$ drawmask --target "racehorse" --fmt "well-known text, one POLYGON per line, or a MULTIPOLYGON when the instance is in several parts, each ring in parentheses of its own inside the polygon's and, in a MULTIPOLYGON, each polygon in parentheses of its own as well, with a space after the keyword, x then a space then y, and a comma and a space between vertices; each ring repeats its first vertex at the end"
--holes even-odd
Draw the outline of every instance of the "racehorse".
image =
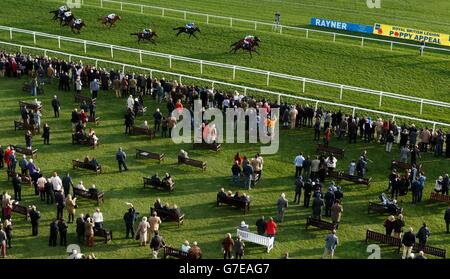
POLYGON ((75 20, 76 19, 74 15, 72 13, 70 16, 66 17, 62 16, 58 19, 60 19, 60 26, 67 26, 71 23, 70 22, 75 20))
POLYGON ((77 23, 76 20, 72 20, 71 22, 70 20, 69 27, 71 28, 72 32, 76 34, 80 34, 80 29, 81 31, 82 27, 86 27, 86 23, 85 25, 84 21, 81 21, 81 23, 77 23))
POLYGON ((175 35, 178 36, 182 33, 186 33, 189 34, 189 38, 191 38, 191 36, 193 36, 197 39, 198 39, 195 34, 195 32, 197 32, 201 33, 200 29, 198 27, 188 28, 184 26, 183 27, 179 27, 172 29, 174 30, 178 30, 178 33, 175 35))
POLYGON ((255 35, 253 42, 250 44, 245 43, 245 39, 242 39, 231 45, 232 49, 230 50, 230 54, 231 52, 236 53, 237 50, 241 49, 245 51, 248 51, 251 57, 252 57, 252 52, 259 54, 256 48, 259 47, 259 43, 262 41, 257 37, 255 35))
POLYGON ((152 31, 149 33, 140 32, 136 33, 132 33, 129 35, 137 35, 139 44, 142 39, 143 41, 147 40, 153 43, 154 44, 156 44, 155 39, 154 41, 153 37, 158 37, 156 33, 157 32, 152 31))
POLYGON ((112 20, 111 21, 108 17, 108 16, 99 17, 98 20, 102 22, 101 23, 105 25, 106 27, 109 23, 110 24, 109 27, 110 29, 113 26, 115 26, 115 23, 119 20, 121 20, 121 17, 117 15, 116 14, 112 20))
POLYGON ((63 13, 60 13, 62 12, 58 9, 56 10, 50 11, 49 13, 53 14, 53 20, 56 20, 61 18, 63 13))

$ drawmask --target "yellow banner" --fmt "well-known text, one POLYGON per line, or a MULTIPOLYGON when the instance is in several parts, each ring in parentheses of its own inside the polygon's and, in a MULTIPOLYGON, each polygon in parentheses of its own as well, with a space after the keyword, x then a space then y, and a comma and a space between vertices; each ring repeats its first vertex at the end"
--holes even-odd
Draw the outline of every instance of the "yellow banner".
POLYGON ((426 31, 410 28, 401 27, 384 24, 374 23, 374 34, 384 36, 402 39, 411 40, 428 43, 447 46, 450 46, 450 35, 434 32, 426 31))

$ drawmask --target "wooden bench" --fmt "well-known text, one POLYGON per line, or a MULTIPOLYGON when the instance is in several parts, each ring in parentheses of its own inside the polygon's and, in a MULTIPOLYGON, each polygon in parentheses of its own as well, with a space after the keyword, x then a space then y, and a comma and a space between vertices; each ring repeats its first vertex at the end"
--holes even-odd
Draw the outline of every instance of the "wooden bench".
MULTIPOLYGON (((368 209, 368 213, 370 213, 372 211, 385 214, 391 214, 388 209, 388 208, 383 205, 384 204, 373 202, 369 202, 368 209)), ((396 210, 395 215, 401 214, 403 212, 403 208, 398 209, 397 207, 397 212, 396 210)))
POLYGON ((348 181, 353 183, 355 184, 366 185, 368 188, 370 185, 370 183, 372 179, 371 177, 369 178, 360 178, 356 176, 348 175, 350 174, 343 172, 345 171, 333 171, 335 172, 330 172, 328 173, 328 177, 331 178, 336 179, 338 184, 340 184, 342 180, 348 181))
POLYGON ((184 164, 192 166, 199 168, 200 168, 204 171, 206 170, 207 162, 205 162, 197 160, 187 158, 183 158, 179 156, 178 157, 178 164, 184 164))
POLYGON ((314 218, 310 217, 307 217, 307 221, 306 224, 305 229, 308 229, 309 226, 313 226, 323 230, 327 230, 330 231, 334 229, 336 229, 336 225, 332 223, 314 218))
POLYGON ((250 202, 246 202, 240 199, 237 199, 233 197, 228 197, 224 199, 219 197, 217 197, 216 204, 217 207, 219 207, 221 203, 236 207, 244 210, 244 215, 250 211, 250 202))
POLYGON ((274 237, 268 237, 260 235, 246 231, 244 231, 237 229, 237 236, 240 236, 241 240, 246 241, 260 245, 264 245, 267 249, 268 254, 273 247, 274 245, 274 237))
POLYGON ((152 213, 156 211, 157 215, 158 216, 159 216, 162 221, 173 221, 177 222, 179 228, 184 222, 185 213, 180 216, 176 215, 174 211, 172 210, 162 209, 158 209, 150 208, 150 216, 152 216, 152 213))
POLYGON ((94 237, 100 237, 105 239, 105 244, 106 244, 113 239, 112 230, 101 229, 97 228, 94 227, 94 237))
POLYGON ((75 135, 76 134, 72 134, 72 143, 73 145, 77 144, 84 145, 92 146, 93 150, 94 149, 99 145, 99 139, 95 145, 92 140, 90 138, 86 137, 85 138, 83 141, 78 140, 75 135))
POLYGON ((155 137, 155 131, 149 128, 145 128, 133 126, 130 130, 130 135, 147 135, 151 138, 149 139, 154 139, 155 137))
POLYGON ((170 256, 176 258, 180 259, 189 260, 190 259, 187 253, 175 248, 167 246, 165 246, 164 249, 164 254, 163 258, 165 259, 170 256))
POLYGON ((339 158, 343 158, 344 156, 345 149, 338 148, 329 146, 321 145, 323 144, 318 144, 315 151, 323 153, 332 154, 339 158))
POLYGON ((28 108, 26 109, 31 109, 36 112, 37 110, 41 111, 43 107, 42 104, 42 103, 39 105, 31 103, 30 103, 23 101, 19 101, 19 107, 20 109, 25 106, 28 108))
POLYGON ((173 186, 169 188, 166 184, 161 182, 159 184, 151 182, 151 178, 145 177, 143 177, 143 184, 145 189, 148 186, 153 186, 156 190, 156 188, 160 188, 169 190, 169 193, 173 192, 175 184, 174 182, 172 185, 173 186))
MULTIPOLYGON (((413 164, 402 162, 403 161, 393 160, 391 163, 391 170, 393 169, 397 169, 405 170, 412 169, 413 164)), ((420 173, 422 165, 420 164, 421 165, 416 165, 416 166, 418 173, 420 173)))
POLYGON ((136 159, 148 158, 149 159, 155 159, 159 161, 160 164, 164 159, 165 157, 165 154, 163 153, 154 153, 146 151, 140 149, 136 149, 136 159))
MULTIPOLYGON (((29 175, 24 175, 20 173, 19 174, 20 178, 22 179, 22 183, 25 184, 29 184, 30 188, 32 185, 32 181, 33 183, 31 176, 29 175)), ((12 173, 7 171, 7 177, 8 181, 14 177, 15 175, 15 173, 12 173)))
POLYGON ((366 233, 366 237, 365 241, 367 245, 369 240, 370 240, 391 246, 398 247, 399 250, 401 246, 401 239, 381 233, 376 232, 371 230, 367 230, 366 233))
POLYGON ((37 157, 37 153, 38 149, 29 149, 14 145, 11 145, 11 146, 16 152, 17 153, 23 154, 29 156, 33 157, 31 158, 35 158, 37 157))
POLYGON ((99 206, 101 200, 102 203, 104 203, 104 193, 102 192, 98 192, 95 194, 93 194, 87 190, 83 190, 78 188, 77 189, 74 185, 73 190, 73 197, 79 196, 87 199, 95 200, 99 206))
POLYGON ((102 172, 102 170, 101 165, 95 166, 91 164, 85 164, 84 162, 77 160, 72 160, 72 165, 74 169, 77 168, 81 168, 89 170, 95 171, 97 175, 102 172))
POLYGON ((27 221, 29 216, 29 211, 28 207, 21 205, 16 202, 13 203, 12 212, 20 214, 25 216, 25 221, 27 221))
POLYGON ((446 250, 444 249, 439 248, 425 245, 426 246, 421 246, 420 244, 416 243, 415 243, 412 250, 413 252, 417 253, 421 251, 425 254, 431 255, 443 258, 445 259, 446 257, 446 250))
POLYGON ((450 203, 450 196, 439 193, 432 192, 430 196, 430 201, 432 201, 445 202, 450 203))
POLYGON ((31 131, 33 135, 38 134, 40 133, 40 129, 38 126, 34 125, 24 124, 24 122, 20 121, 15 121, 14 119, 14 131, 21 130, 27 130, 31 131))
POLYGON ((195 143, 194 141, 193 145, 193 149, 202 149, 211 150, 217 152, 221 150, 221 144, 215 143, 213 143, 209 144, 204 142, 200 143, 195 143))
POLYGON ((82 94, 75 94, 74 97, 74 102, 78 103, 82 103, 83 101, 87 103, 85 104, 92 104, 90 103, 96 104, 96 98, 93 98, 81 95, 82 94))

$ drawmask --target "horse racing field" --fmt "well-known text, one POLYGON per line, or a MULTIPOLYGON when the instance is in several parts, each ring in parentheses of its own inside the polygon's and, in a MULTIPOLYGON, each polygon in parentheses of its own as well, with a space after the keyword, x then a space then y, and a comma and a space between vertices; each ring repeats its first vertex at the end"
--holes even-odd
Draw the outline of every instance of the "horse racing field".
MULTIPOLYGON (((222 258, 221 243, 226 233, 234 233, 242 219, 255 231, 255 221, 261 215, 276 216, 276 202, 281 192, 285 192, 289 201, 293 201, 294 179, 293 160, 297 153, 316 155, 312 129, 306 128, 291 130, 280 128, 280 148, 277 154, 264 156, 263 176, 257 187, 248 193, 252 199, 250 213, 244 216, 241 210, 225 206, 215 207, 216 193, 221 186, 230 191, 246 191, 241 187, 230 186, 231 167, 236 151, 251 158, 259 151, 259 144, 223 144, 220 152, 192 150, 192 144, 175 145, 170 139, 157 138, 151 141, 144 137, 125 135, 123 121, 126 99, 115 99, 112 92, 99 92, 97 113, 102 119, 99 126, 94 127, 101 144, 97 149, 71 144, 70 112, 79 105, 74 103, 72 93, 57 91, 57 84, 45 85, 45 94, 38 97, 44 104, 42 123, 48 122, 51 128, 50 145, 43 145, 39 134, 33 138, 33 147, 39 149, 36 162, 46 177, 56 170, 61 177, 69 170, 75 184, 82 180, 86 186, 93 184, 105 192, 105 203, 101 205, 105 228, 113 230, 113 240, 106 245, 98 239, 92 249, 82 245, 82 253, 94 252, 98 258, 151 258, 150 247, 139 247, 137 240, 126 239, 123 215, 127 209, 126 202, 132 202, 141 216, 147 215, 157 196, 164 202, 177 204, 185 215, 185 222, 179 229, 175 223, 163 223, 159 229, 168 246, 179 248, 184 240, 197 241, 205 258, 222 258), (142 187, 142 177, 152 175, 157 172, 161 175, 169 171, 177 185, 173 193, 142 187), (72 170, 71 159, 81 159, 86 155, 95 156, 103 167, 103 173, 97 176, 85 170, 72 170), (205 172, 185 165, 177 166, 177 154, 180 149, 187 150, 192 158, 207 161, 208 165, 205 172), (136 148, 165 153, 167 158, 160 164, 152 160, 135 160, 134 153, 136 148), (115 156, 118 147, 123 147, 128 156, 128 172, 118 172, 115 156), (58 95, 61 101, 61 117, 55 120, 50 104, 53 95, 58 95)), ((388 44, 368 42, 361 48, 360 40, 338 37, 335 43, 328 34, 312 33, 307 39, 304 33, 286 32, 279 34, 265 28, 255 30, 244 24, 229 26, 227 21, 206 23, 199 16, 183 19, 183 15, 168 12, 162 18, 159 11, 124 5, 121 12, 120 4, 104 2, 101 9, 99 0, 85 0, 80 9, 73 9, 74 14, 84 20, 88 26, 78 36, 51 20, 50 10, 57 9, 64 1, 36 0, 22 0, 19 15, 16 1, 3 0, 0 11, 0 25, 68 37, 246 67, 445 102, 450 102, 449 87, 450 52, 427 51, 420 57, 416 47, 395 47, 391 51, 388 44), (262 41, 259 55, 250 56, 246 53, 228 54, 230 44, 249 34, 258 35, 262 41), (172 29, 193 20, 201 29, 198 40, 184 36, 176 37, 172 29), (157 44, 140 43, 130 33, 139 32, 150 27, 158 33, 157 44), (114 28, 108 29, 98 23, 97 18, 113 12, 123 17, 114 28)), ((450 22, 444 11, 448 11, 450 4, 444 1, 382 1, 382 9, 368 9, 364 1, 325 0, 311 1, 250 1, 130 0, 129 2, 272 23, 274 11, 280 10, 282 24, 307 27, 312 16, 371 25, 375 22, 449 33, 450 22)), ((387 98, 380 108, 377 96, 347 91, 339 101, 339 89, 308 85, 305 93, 300 93, 301 83, 274 78, 268 87, 264 76, 239 71, 233 81, 230 70, 206 65, 201 75, 197 64, 174 61, 171 70, 166 59, 144 56, 141 64, 138 55, 115 50, 113 61, 265 89, 445 123, 450 123, 449 109, 425 106, 422 116, 418 112, 418 104, 387 98)), ((337 233, 340 243, 336 251, 336 258, 367 258, 365 235, 367 228, 383 233, 385 216, 367 213, 368 201, 378 201, 378 196, 387 189, 390 161, 399 158, 399 147, 395 145, 392 153, 384 153, 384 145, 359 143, 349 146, 346 141, 333 138, 330 145, 346 149, 345 157, 338 161, 337 168, 346 170, 350 160, 356 160, 363 150, 367 150, 370 158, 367 175, 373 179, 370 188, 342 181, 344 193, 342 220, 337 233)), ((291 257, 317 259, 322 255, 326 231, 305 227, 306 217, 311 215, 311 210, 290 203, 284 223, 279 224, 274 249, 268 254, 262 246, 246 243, 245 258, 278 258, 288 250, 291 257)), ((428 178, 422 203, 411 206, 411 193, 404 197, 403 206, 406 226, 412 226, 416 232, 425 221, 432 232, 427 244, 449 250, 450 235, 445 234, 444 214, 446 203, 427 203, 437 176, 450 172, 450 161, 427 153, 419 160, 428 178)), ((36 204, 42 215, 39 237, 31 237, 31 224, 20 215, 13 214, 14 231, 13 248, 7 251, 9 258, 67 258, 66 248, 61 246, 48 247, 49 225, 56 214, 56 208, 40 201, 31 188, 24 186, 21 205, 36 204)), ((20 91, 26 76, 21 79, 0 79, 0 143, 3 147, 10 143, 24 145, 23 131, 13 131, 13 120, 19 120, 18 100, 33 100, 28 92, 20 91)), ((82 44, 62 42, 60 49, 55 39, 38 37, 34 45, 32 35, 15 32, 11 42, 9 31, 0 29, 0 41, 55 50, 91 57, 111 60, 110 50, 89 45, 86 54, 82 44)), ((77 213, 93 213, 96 206, 93 201, 80 198, 77 213)), ((401 258, 395 248, 382 246, 381 258, 401 258)), ((2 170, 0 178, 1 191, 13 192, 11 182, 7 181, 6 172, 2 170)), ((68 243, 76 243, 75 224, 69 224, 68 243)), ((141 124, 145 120, 153 124, 152 113, 137 117, 136 123, 141 124)), ((150 113, 156 109, 155 101, 146 96, 145 103, 150 113)), ((18 49, 0 43, 0 49, 10 51, 18 49)), ((166 104, 161 104, 162 113, 167 114, 166 104)), ((339 105, 326 107, 336 109, 339 105)), ((103 63, 102 67, 112 67, 103 63)))

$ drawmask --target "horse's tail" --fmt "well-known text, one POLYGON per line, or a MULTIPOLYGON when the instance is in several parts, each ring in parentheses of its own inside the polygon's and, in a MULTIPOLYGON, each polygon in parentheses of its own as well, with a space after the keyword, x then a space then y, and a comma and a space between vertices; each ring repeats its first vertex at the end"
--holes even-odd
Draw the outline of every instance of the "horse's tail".
POLYGON ((179 30, 183 27, 176 27, 178 28, 173 28, 173 30, 179 30))
POLYGON ((130 35, 139 35, 139 33, 130 33, 130 35))
POLYGON ((54 10, 52 11, 48 12, 51 13, 55 14, 58 10, 54 10))
POLYGON ((99 16, 98 21, 104 20, 104 17, 100 17, 99 16))
POLYGON ((232 47, 236 46, 239 42, 240 41, 236 42, 230 45, 230 47, 232 47))

